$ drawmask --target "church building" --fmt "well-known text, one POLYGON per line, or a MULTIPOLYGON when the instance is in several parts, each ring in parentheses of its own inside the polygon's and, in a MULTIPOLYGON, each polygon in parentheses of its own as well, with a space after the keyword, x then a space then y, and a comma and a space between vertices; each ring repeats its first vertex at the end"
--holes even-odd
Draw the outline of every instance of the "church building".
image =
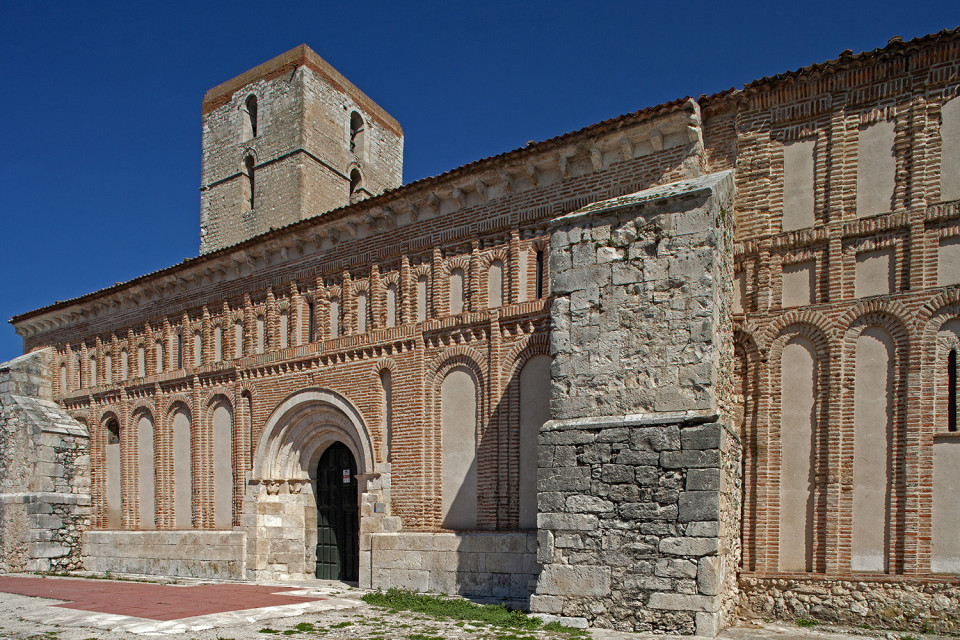
POLYGON ((85 571, 263 581, 336 579, 376 588, 497 597, 571 624, 713 636, 740 616, 813 619, 960 634, 960 434, 957 415, 960 338, 960 27, 821 63, 716 94, 653 106, 402 185, 403 130, 397 121, 304 44, 214 88, 204 96, 199 255, 174 266, 13 317, 25 354, 0 366, 0 572, 85 571))

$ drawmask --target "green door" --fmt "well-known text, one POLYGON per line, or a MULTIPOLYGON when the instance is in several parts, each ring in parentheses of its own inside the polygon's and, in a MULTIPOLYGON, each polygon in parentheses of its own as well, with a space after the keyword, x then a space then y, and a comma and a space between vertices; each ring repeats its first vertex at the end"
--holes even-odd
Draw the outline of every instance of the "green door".
POLYGON ((322 579, 357 581, 359 572, 359 544, 358 489, 355 460, 350 450, 343 444, 338 442, 330 446, 323 454, 318 464, 317 477, 318 532, 316 552, 316 577, 322 579))

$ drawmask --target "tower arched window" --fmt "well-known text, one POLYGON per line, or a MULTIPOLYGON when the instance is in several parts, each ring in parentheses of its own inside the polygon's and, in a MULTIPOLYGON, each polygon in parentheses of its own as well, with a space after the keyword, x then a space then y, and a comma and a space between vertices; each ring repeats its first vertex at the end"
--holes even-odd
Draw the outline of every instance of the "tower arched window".
POLYGON ((258 101, 256 96, 251 94, 245 101, 245 140, 257 137, 258 117, 258 101))
POLYGON ((350 201, 353 202, 356 196, 362 182, 362 178, 360 173, 358 169, 354 168, 350 174, 350 201))
POLYGON ((255 162, 252 155, 248 155, 244 160, 244 172, 246 177, 244 199, 248 210, 255 209, 255 162))
POLYGON ((351 114, 350 125, 350 151, 358 155, 362 155, 363 151, 364 131, 364 122, 362 116, 354 110, 351 114))

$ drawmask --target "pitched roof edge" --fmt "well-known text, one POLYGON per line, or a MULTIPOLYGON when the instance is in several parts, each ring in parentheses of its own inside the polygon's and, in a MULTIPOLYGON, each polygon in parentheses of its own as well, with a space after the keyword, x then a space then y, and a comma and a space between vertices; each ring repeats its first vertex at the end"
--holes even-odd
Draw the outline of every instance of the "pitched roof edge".
POLYGON ((228 103, 236 92, 258 80, 279 77, 304 65, 322 77, 334 87, 348 96, 372 115, 376 117, 381 124, 399 136, 403 135, 402 128, 398 121, 309 47, 305 43, 238 75, 208 90, 204 96, 202 103, 202 111, 204 115, 228 103))
POLYGON ((847 68, 857 63, 870 61, 871 59, 918 49, 931 44, 935 44, 939 41, 960 40, 960 26, 902 41, 898 36, 893 36, 885 46, 854 54, 851 50, 845 50, 836 58, 802 67, 798 69, 760 78, 749 82, 739 89, 734 87, 711 94, 703 94, 698 98, 698 102, 714 102, 740 94, 750 94, 775 85, 806 75, 847 68))
POLYGON ((182 268, 199 264, 287 233, 295 229, 330 222, 378 203, 386 203, 409 196, 413 192, 476 171, 480 171, 495 163, 507 161, 514 162, 528 156, 541 154, 563 145, 578 137, 601 134, 629 125, 683 110, 691 105, 693 99, 686 97, 613 118, 539 142, 465 164, 436 176, 426 177, 353 204, 337 208, 258 235, 238 243, 204 254, 186 259, 179 263, 85 294, 13 316, 9 321, 13 325, 46 313, 89 301, 105 295, 131 287, 154 278, 170 274, 182 268))

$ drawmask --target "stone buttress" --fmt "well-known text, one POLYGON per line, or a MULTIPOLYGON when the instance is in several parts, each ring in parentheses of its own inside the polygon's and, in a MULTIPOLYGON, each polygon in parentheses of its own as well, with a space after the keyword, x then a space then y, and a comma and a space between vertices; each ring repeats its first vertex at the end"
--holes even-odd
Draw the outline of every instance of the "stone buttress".
POLYGON ((591 205, 556 220, 551 230, 550 267, 553 287, 551 420, 540 430, 538 459, 539 559, 543 567, 530 605, 533 611, 602 627, 714 635, 729 621, 736 599, 736 569, 739 561, 740 441, 729 428, 730 362, 733 353, 730 302, 732 287, 732 171, 649 189, 591 205))

